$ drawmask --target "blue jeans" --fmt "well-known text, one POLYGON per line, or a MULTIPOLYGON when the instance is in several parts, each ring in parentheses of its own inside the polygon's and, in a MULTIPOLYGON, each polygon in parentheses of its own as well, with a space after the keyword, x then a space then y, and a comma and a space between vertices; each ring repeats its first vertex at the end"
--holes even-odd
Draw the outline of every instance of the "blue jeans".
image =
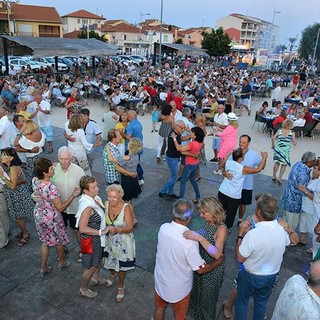
POLYGON ((253 320, 264 320, 268 299, 276 283, 278 278, 278 274, 268 275, 267 276, 255 275, 248 272, 244 269, 238 272, 237 283, 238 287, 237 295, 235 303, 235 320, 247 320, 247 315, 249 299, 252 295, 254 302, 254 307, 253 320))
POLYGON ((166 156, 166 161, 170 171, 171 175, 171 176, 167 182, 165 183, 160 192, 162 193, 166 193, 170 195, 172 195, 174 191, 174 186, 178 178, 178 170, 179 158, 171 158, 166 156))
POLYGON ((194 189, 196 196, 197 199, 200 199, 200 193, 198 185, 196 179, 196 173, 198 166, 198 164, 194 165, 185 165, 183 171, 180 183, 180 192, 179 197, 182 198, 184 197, 185 192, 185 188, 187 180, 190 179, 190 181, 194 189))

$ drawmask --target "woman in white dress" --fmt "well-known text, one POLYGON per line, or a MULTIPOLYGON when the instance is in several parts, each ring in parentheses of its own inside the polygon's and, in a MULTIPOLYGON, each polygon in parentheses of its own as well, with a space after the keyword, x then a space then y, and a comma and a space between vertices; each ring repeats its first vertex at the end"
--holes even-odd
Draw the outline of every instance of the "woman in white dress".
POLYGON ((92 144, 87 141, 80 116, 81 115, 75 114, 71 116, 70 120, 65 123, 65 133, 71 139, 68 139, 68 146, 72 152, 73 155, 80 167, 84 170, 85 174, 91 176, 91 172, 88 161, 87 156, 87 151, 90 151, 94 147, 99 145, 92 144))

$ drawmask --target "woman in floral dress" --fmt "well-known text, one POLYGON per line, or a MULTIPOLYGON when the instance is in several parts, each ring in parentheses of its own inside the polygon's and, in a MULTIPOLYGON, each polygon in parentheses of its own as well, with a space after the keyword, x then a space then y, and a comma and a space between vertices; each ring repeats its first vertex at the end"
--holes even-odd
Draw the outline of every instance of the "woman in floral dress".
POLYGON ((185 238, 198 241, 200 245, 200 254, 207 264, 208 263, 217 262, 217 267, 205 274, 194 274, 194 282, 189 305, 189 314, 196 320, 214 320, 216 315, 216 304, 218 299, 219 291, 223 281, 224 270, 223 255, 224 246, 228 233, 227 228, 224 224, 225 213, 223 208, 219 201, 213 197, 207 197, 200 200, 197 206, 200 216, 204 219, 206 223, 203 229, 198 232, 191 231, 187 231, 183 234, 185 238))
POLYGON ((49 247, 56 246, 59 261, 58 268, 60 269, 68 267, 70 263, 65 260, 65 246, 69 241, 65 228, 63 219, 61 213, 70 205, 74 198, 78 196, 80 192, 80 188, 75 188, 75 189, 66 201, 62 203, 59 193, 55 185, 50 182, 50 180, 54 174, 54 167, 51 161, 45 158, 38 158, 34 164, 34 168, 35 176, 32 181, 34 193, 33 195, 36 200, 34 215, 36 227, 41 243, 40 249, 41 265, 40 274, 43 276, 50 271, 47 266, 47 261, 49 253, 49 247))
POLYGON ((116 298, 116 302, 121 302, 124 297, 124 282, 126 274, 126 271, 131 270, 135 268, 135 241, 133 233, 133 219, 131 210, 129 205, 122 200, 123 194, 122 186, 113 184, 107 188, 107 198, 108 200, 105 206, 106 208, 106 225, 114 228, 109 229, 109 233, 106 237, 106 245, 104 254, 106 257, 104 265, 105 268, 110 270, 110 276, 107 280, 107 287, 111 287, 117 275, 119 280, 118 287, 118 292, 116 298))

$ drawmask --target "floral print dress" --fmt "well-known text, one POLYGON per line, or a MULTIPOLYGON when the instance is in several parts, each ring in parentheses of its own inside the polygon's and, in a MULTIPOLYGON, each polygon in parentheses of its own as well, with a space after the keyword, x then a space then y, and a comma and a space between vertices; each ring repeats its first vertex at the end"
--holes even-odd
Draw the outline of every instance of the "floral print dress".
POLYGON ((50 182, 45 181, 41 181, 37 178, 33 178, 32 182, 34 193, 39 199, 35 206, 34 212, 34 216, 36 228, 41 242, 48 246, 62 245, 66 245, 69 241, 61 213, 54 207, 52 200, 55 198, 60 196, 56 186, 50 182))

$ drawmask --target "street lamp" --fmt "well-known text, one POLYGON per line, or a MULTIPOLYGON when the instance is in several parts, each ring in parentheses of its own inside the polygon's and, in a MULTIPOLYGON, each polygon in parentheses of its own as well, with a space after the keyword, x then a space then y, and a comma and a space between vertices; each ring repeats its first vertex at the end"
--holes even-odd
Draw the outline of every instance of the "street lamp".
POLYGON ((161 7, 160 24, 160 35, 159 52, 159 68, 161 68, 162 54, 162 40, 163 24, 163 0, 161 0, 161 7))
POLYGON ((277 14, 281 14, 281 11, 277 11, 274 7, 272 22, 272 28, 271 35, 270 48, 271 50, 272 44, 273 40, 272 42, 273 37, 274 27, 275 15, 277 14))
POLYGON ((142 24, 141 26, 142 21, 142 17, 145 16, 149 16, 152 14, 148 13, 144 13, 140 12, 140 23, 139 27, 140 31, 139 36, 139 54, 141 55, 141 36, 142 24))

